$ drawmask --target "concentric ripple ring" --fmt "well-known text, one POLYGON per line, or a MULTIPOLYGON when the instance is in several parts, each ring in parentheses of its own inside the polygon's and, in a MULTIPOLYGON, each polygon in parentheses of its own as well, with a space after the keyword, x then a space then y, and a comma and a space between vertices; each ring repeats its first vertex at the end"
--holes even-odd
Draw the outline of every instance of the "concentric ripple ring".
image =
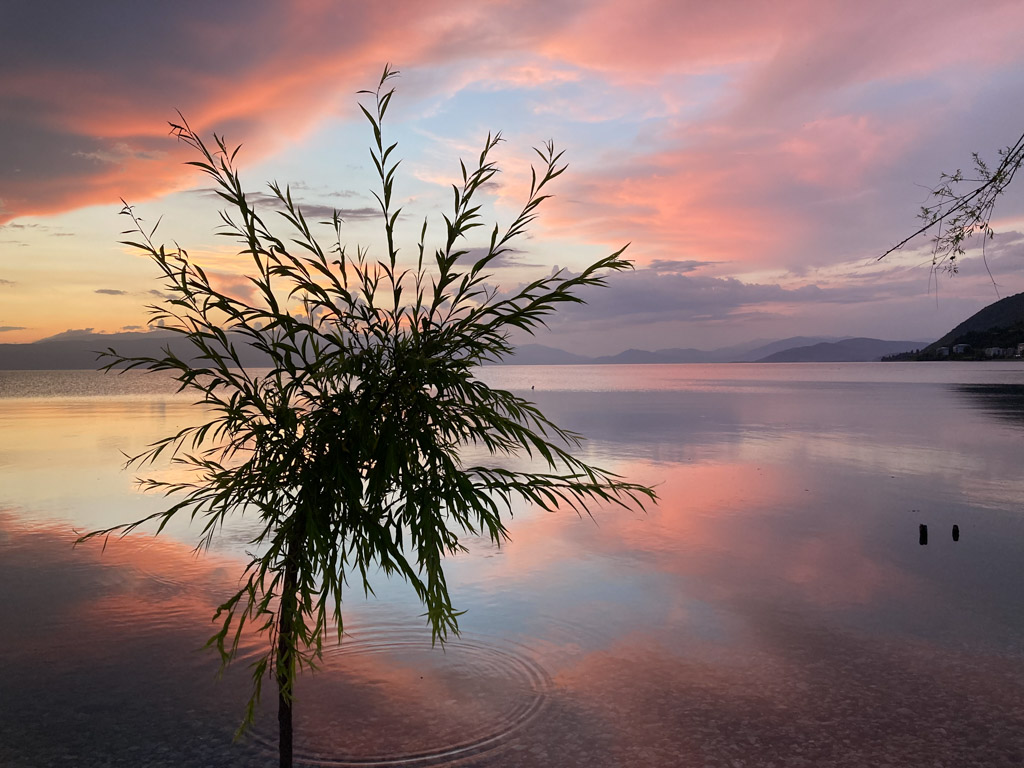
MULTIPOLYGON (((431 646, 429 632, 377 628, 346 637, 341 645, 325 649, 322 663, 314 674, 304 674, 297 683, 294 734, 296 764, 329 768, 426 768, 447 765, 501 749, 509 744, 512 736, 538 716, 545 706, 551 686, 550 676, 534 659, 526 647, 497 637, 467 633, 448 639, 443 648, 431 646)), ((277 736, 269 717, 250 734, 256 743, 269 751, 276 751, 277 736)))

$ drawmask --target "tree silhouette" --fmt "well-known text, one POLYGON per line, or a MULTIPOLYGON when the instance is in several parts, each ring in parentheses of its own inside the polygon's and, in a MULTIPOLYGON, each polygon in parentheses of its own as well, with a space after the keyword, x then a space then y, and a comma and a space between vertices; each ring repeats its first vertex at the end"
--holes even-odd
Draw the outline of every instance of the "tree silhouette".
POLYGON ((196 393, 204 415, 198 422, 152 444, 127 464, 147 465, 165 456, 188 472, 186 481, 142 480, 143 488, 171 495, 173 504, 142 520, 91 533, 79 540, 128 533, 149 520, 161 529, 179 513, 203 522, 199 547, 208 547, 227 517, 245 512, 261 523, 239 589, 217 609, 218 631, 210 640, 226 665, 234 656, 246 626, 266 634, 266 651, 253 666, 253 690, 242 728, 252 721, 264 679, 273 677, 278 692, 281 766, 291 766, 293 689, 298 672, 318 660, 329 629, 341 639, 343 597, 350 578, 368 592, 375 568, 408 581, 424 605, 435 642, 459 629, 442 566, 444 557, 465 549, 459 535, 484 534, 498 544, 508 535, 504 520, 517 497, 549 510, 569 507, 581 514, 593 503, 643 506, 655 492, 574 457, 581 436, 557 426, 529 401, 476 379, 475 367, 511 354, 510 330, 532 333, 563 303, 580 302, 579 288, 604 284, 607 273, 630 268, 621 249, 574 275, 560 270, 502 297, 488 282, 487 269, 534 220, 550 183, 566 169, 552 143, 537 150, 542 165, 532 171, 526 203, 510 226, 491 230, 486 253, 473 259, 464 236, 481 225, 479 192, 499 170, 489 157, 501 136, 488 136, 476 165, 463 169, 439 247, 427 253, 427 221, 421 226, 415 263, 401 264, 394 234, 401 210, 394 205, 395 145, 383 141, 383 121, 394 93, 388 82, 398 73, 387 67, 362 110, 374 131, 371 153, 382 188, 377 193, 387 254, 376 261, 360 246, 353 256, 342 243, 342 220, 336 211, 330 223, 334 245, 322 247, 287 187, 269 184, 289 232, 279 237, 247 198, 234 162, 238 151, 215 134, 212 148, 183 120, 171 126, 175 135, 199 153, 194 165, 211 179, 230 210, 221 214, 225 233, 240 240, 255 298, 245 300, 219 289, 184 249, 155 244, 154 232, 126 202, 121 213, 131 220, 127 244, 147 254, 159 269, 166 300, 149 308, 154 320, 186 340, 192 356, 179 356, 166 347, 158 357, 128 357, 108 349, 106 368, 170 371, 183 389, 196 393), (502 466, 503 456, 532 456, 537 471, 515 471, 502 466), (238 351, 248 346, 265 356, 267 369, 246 368, 238 351), (465 447, 485 448, 492 461, 467 467, 461 453, 465 447))

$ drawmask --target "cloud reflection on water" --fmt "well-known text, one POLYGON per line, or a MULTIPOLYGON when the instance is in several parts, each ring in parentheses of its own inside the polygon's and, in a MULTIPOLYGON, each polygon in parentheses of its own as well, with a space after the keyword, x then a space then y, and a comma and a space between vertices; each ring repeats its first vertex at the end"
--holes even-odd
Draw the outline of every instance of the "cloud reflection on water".
MULTIPOLYGON (((658 392, 536 392, 537 400, 559 423, 588 434, 587 455, 632 480, 659 484, 661 502, 644 514, 597 508, 593 519, 517 508, 510 542, 500 549, 469 539, 471 553, 450 560, 448 579, 468 637, 480 645, 439 653, 388 640, 422 630, 421 610, 405 584, 381 582, 376 601, 353 594, 346 613, 353 638, 376 645, 374 653, 329 652, 323 677, 305 683, 304 748, 325 755, 432 750, 513 719, 508 706, 531 694, 532 678, 509 674, 507 664, 539 665, 550 677, 541 714, 465 760, 466 765, 970 765, 1015 765, 1024 743, 1024 607, 1019 598, 1019 554, 1024 532, 1017 505, 1024 492, 1017 461, 1022 435, 1015 422, 992 417, 990 400, 941 385, 917 386, 745 382, 742 395, 723 385, 658 392), (928 547, 916 545, 920 522, 933 531, 928 547), (953 522, 963 531, 955 544, 948 533, 953 522)), ((216 656, 197 650, 213 630, 209 619, 243 568, 244 528, 219 552, 196 559, 186 527, 160 540, 142 537, 71 550, 71 529, 127 519, 161 499, 140 499, 111 458, 116 446, 151 439, 188 413, 174 404, 109 401, 17 410, 0 401, 0 419, 11 436, 0 473, 7 511, 0 519, 0 599, 17 621, 0 622, 0 655, 10 668, 0 692, 0 763, 44 764, 70 754, 79 765, 101 765, 144 753, 150 765, 244 765, 266 761, 266 746, 256 739, 230 745, 248 685, 243 664, 215 683, 216 656), (75 513, 58 523, 55 500, 75 513)))

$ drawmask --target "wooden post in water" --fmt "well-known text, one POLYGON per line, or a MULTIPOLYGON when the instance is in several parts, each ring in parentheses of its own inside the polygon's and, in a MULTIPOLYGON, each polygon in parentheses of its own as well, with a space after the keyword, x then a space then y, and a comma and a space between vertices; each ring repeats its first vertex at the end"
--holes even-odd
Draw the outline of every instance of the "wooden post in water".
POLYGON ((927 545, 928 541, 928 532, 926 524, 919 524, 919 544, 923 546, 927 545))

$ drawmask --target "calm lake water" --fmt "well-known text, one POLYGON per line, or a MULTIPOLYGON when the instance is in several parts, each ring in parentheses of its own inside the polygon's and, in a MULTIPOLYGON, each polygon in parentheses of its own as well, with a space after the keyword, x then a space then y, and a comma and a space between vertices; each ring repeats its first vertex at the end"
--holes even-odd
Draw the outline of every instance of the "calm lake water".
MULTIPOLYGON (((327 649, 322 670, 297 686, 296 755, 300 764, 316 766, 1007 766, 1024 764, 1024 364, 1004 363, 550 367, 493 367, 481 372, 488 381, 528 393, 556 422, 586 434, 585 457, 632 480, 657 485, 661 503, 644 513, 595 508, 594 520, 522 508, 509 524, 513 540, 499 549, 480 539, 448 564, 448 582, 465 631, 444 650, 432 649, 410 587, 377 579, 375 599, 354 591, 347 604, 345 640, 327 649), (919 524, 928 525, 928 544, 919 545, 919 524)), ((75 534, 159 511, 165 500, 136 493, 122 458, 195 419, 195 408, 165 380, 134 373, 117 377, 85 372, 0 373, 0 766, 246 766, 275 764, 276 719, 269 705, 248 734, 232 742, 249 691, 244 657, 218 680, 216 655, 203 649, 216 605, 231 592, 243 567, 251 522, 234 520, 209 554, 193 555, 196 531, 180 520, 158 538, 146 534, 72 549, 75 534)))

